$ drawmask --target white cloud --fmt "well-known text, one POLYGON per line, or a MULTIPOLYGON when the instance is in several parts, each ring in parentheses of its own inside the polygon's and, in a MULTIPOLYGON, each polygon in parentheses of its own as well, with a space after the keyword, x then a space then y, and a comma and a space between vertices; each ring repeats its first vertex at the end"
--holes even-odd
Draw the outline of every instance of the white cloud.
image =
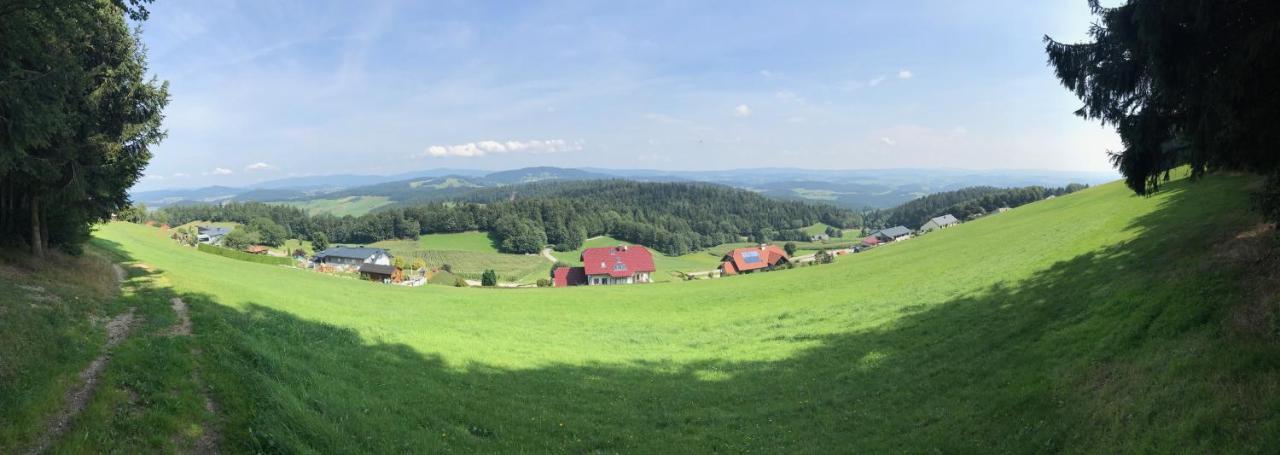
POLYGON ((750 107, 744 104, 739 104, 734 110, 734 115, 738 117, 746 117, 751 115, 752 111, 750 107))
POLYGON ((188 174, 180 172, 179 172, 172 174, 172 177, 177 178, 184 178, 188 176, 188 174))
POLYGON ((802 102, 805 100, 799 96, 795 93, 788 90, 784 90, 776 92, 775 97, 779 100, 785 102, 802 102))
POLYGON ((893 139, 888 137, 881 137, 880 140, 882 142, 889 146, 894 146, 898 143, 893 139))
POLYGON ((549 140, 509 141, 497 141, 489 140, 452 145, 433 145, 417 156, 440 157, 478 157, 493 154, 516 153, 551 153, 581 150, 583 147, 581 141, 570 142, 562 139, 553 139, 549 140))
POLYGON ((884 81, 887 77, 883 75, 880 75, 868 81, 868 85, 873 87, 878 85, 884 81))
POLYGON ((797 124, 806 122, 806 117, 796 116, 791 116, 793 117, 789 117, 786 121, 789 123, 797 124))
POLYGON ((897 77, 900 79, 909 79, 913 77, 914 75, 911 70, 905 69, 903 69, 898 72, 897 77))
POLYGON ((773 80, 779 78, 781 75, 766 69, 763 69, 758 72, 762 77, 769 80, 773 80))
POLYGON ((954 134, 960 135, 964 135, 968 133, 968 129, 966 127, 962 126, 957 126, 952 129, 954 134))
POLYGON ((229 169, 217 167, 211 171, 203 173, 203 175, 229 175, 234 173, 230 170, 229 169))
POLYGON ((258 162, 245 166, 245 171, 256 171, 271 170, 277 167, 264 162, 258 162))

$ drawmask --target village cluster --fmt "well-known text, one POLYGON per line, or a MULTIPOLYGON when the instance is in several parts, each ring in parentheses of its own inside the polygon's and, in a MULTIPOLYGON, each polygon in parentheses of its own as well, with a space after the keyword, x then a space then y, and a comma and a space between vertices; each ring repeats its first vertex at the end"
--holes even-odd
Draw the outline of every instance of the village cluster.
MULTIPOLYGON (((949 214, 931 219, 915 232, 904 226, 897 226, 876 231, 861 239, 857 245, 800 257, 793 257, 782 247, 772 244, 763 244, 733 249, 725 254, 714 271, 702 275, 709 277, 727 277, 791 267, 799 264, 828 262, 839 256, 909 239, 916 235, 952 226, 960 222, 957 218, 949 214)), ((654 257, 648 248, 636 244, 584 249, 580 257, 582 266, 557 266, 552 270, 549 284, 558 287, 651 283, 656 269, 654 257)), ((421 266, 407 270, 396 266, 393 255, 386 249, 361 246, 334 246, 309 256, 295 254, 294 260, 306 268, 322 272, 354 273, 363 279, 391 284, 418 286, 427 282, 434 270, 421 266)), ((232 229, 218 226, 196 226, 198 243, 217 245, 232 229)), ((270 254, 269 248, 251 245, 243 251, 252 254, 270 254)), ((825 240, 820 233, 813 240, 825 240)))

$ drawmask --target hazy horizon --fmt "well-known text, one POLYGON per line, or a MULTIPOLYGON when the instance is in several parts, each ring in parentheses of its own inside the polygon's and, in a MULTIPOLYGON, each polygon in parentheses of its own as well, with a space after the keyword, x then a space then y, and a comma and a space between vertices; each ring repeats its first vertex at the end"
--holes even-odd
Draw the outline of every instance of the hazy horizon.
POLYGON ((1072 115, 1080 101, 1061 87, 1046 64, 1042 36, 1071 41, 1084 38, 1090 18, 1086 2, 989 1, 963 4, 937 1, 898 6, 873 2, 816 2, 803 5, 748 3, 726 10, 709 5, 635 3, 598 5, 570 1, 497 6, 386 1, 357 6, 340 2, 197 2, 176 0, 155 3, 144 33, 153 75, 170 82, 173 99, 165 114, 169 137, 159 145, 138 190, 218 185, 239 186, 297 176, 336 174, 382 175, 438 168, 501 170, 540 166, 697 171, 777 167, 818 169, 921 169, 1111 171, 1105 151, 1121 148, 1115 132, 1072 115))

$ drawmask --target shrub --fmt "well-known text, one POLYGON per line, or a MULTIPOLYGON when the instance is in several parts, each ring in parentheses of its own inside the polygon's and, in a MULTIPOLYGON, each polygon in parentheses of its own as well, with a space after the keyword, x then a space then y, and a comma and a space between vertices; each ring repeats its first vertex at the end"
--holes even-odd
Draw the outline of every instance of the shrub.
POLYGON ((537 287, 550 287, 553 285, 552 284, 551 280, 545 278, 541 278, 537 280, 537 287))
POLYGON ((466 281, 466 280, 461 277, 456 277, 454 282, 454 286, 457 287, 469 287, 469 285, 466 281))
POLYGON ((498 279, 497 275, 495 271, 491 269, 484 271, 482 275, 481 282, 482 286, 488 287, 492 287, 497 285, 498 279))

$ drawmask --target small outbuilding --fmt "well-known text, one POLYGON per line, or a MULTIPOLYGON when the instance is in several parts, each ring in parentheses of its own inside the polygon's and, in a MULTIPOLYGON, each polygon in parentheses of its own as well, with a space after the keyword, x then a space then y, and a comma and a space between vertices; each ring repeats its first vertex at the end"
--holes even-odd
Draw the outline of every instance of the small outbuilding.
POLYGON ((358 271, 362 279, 387 283, 400 281, 402 277, 400 270, 393 266, 369 263, 365 263, 358 266, 358 271))
POLYGON ((260 245, 251 245, 245 249, 245 252, 252 254, 266 254, 270 251, 269 247, 260 245))
POLYGON ((588 283, 584 267, 558 267, 553 272, 553 286, 557 287, 580 286, 588 283))

